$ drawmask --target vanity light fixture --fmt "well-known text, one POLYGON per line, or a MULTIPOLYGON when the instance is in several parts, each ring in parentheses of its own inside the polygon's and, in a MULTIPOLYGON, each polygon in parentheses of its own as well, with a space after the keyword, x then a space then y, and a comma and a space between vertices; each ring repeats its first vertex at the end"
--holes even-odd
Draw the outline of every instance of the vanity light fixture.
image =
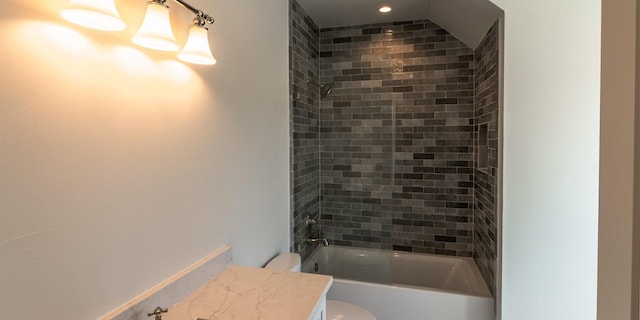
POLYGON ((209 45, 208 36, 208 30, 205 26, 207 23, 212 25, 215 21, 213 17, 193 7, 182 0, 174 0, 191 11, 196 15, 193 20, 193 23, 190 27, 188 38, 183 50, 178 54, 178 58, 185 62, 206 65, 213 65, 217 62, 212 53, 209 45))
POLYGON ((70 1, 66 8, 60 11, 60 15, 65 19, 73 23, 86 27, 99 30, 108 31, 120 31, 124 30, 126 26, 125 22, 121 19, 114 2, 114 0, 70 0, 70 1))
POLYGON ((188 39, 182 51, 178 55, 179 59, 185 62, 197 64, 210 65, 216 64, 216 59, 212 54, 209 45, 207 34, 208 30, 198 22, 195 22, 190 28, 188 39))
MULTIPOLYGON (((149 0, 147 4, 147 9, 142 25, 132 38, 132 42, 143 47, 163 51, 177 51, 179 47, 172 30, 169 18, 169 7, 165 4, 167 0, 149 0)), ((121 20, 113 0, 70 0, 69 5, 60 12, 61 16, 72 23, 96 29, 110 31, 122 31, 127 25, 121 20)), ((182 0, 172 0, 195 14, 186 43, 178 56, 180 60, 190 63, 208 65, 212 65, 217 62, 210 50, 208 35, 208 30, 205 25, 214 23, 213 17, 194 7, 182 0)))
POLYGON ((388 13, 392 11, 392 8, 388 6, 383 6, 379 8, 378 11, 382 13, 388 13))
POLYGON ((165 4, 165 0, 155 0, 147 2, 146 14, 142 24, 137 32, 132 38, 132 42, 143 47, 163 51, 177 51, 179 48, 172 30, 169 18, 169 7, 165 4))

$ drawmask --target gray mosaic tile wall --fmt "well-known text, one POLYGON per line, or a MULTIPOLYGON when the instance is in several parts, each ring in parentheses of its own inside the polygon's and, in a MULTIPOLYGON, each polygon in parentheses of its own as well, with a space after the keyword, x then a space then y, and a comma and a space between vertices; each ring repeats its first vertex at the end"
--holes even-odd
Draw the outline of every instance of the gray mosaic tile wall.
POLYGON ((474 114, 473 51, 437 25, 427 20, 326 29, 320 31, 320 82, 335 82, 335 90, 320 103, 321 187, 322 218, 326 235, 332 244, 462 256, 471 256, 473 248, 473 178, 474 114))
POLYGON ((290 27, 291 127, 292 251, 300 252, 304 260, 313 248, 303 241, 319 232, 304 225, 306 217, 321 218, 325 235, 333 244, 474 257, 491 291, 495 294, 496 240, 496 194, 498 142, 498 28, 495 24, 475 52, 436 25, 427 20, 326 29, 320 30, 295 0, 290 0, 290 27), (322 100, 317 88, 306 84, 308 79, 324 83, 335 82, 334 91, 322 100), (481 148, 486 150, 486 163, 480 161, 481 148))
POLYGON ((319 174, 320 164, 319 129, 319 92, 317 88, 306 84, 306 80, 318 81, 319 75, 319 29, 305 11, 295 0, 290 0, 290 7, 290 54, 289 65, 291 87, 290 123, 291 148, 290 152, 291 172, 291 251, 299 252, 304 260, 314 248, 304 241, 310 237, 312 232, 319 232, 305 225, 307 215, 314 219, 319 219, 319 205, 320 189, 319 174))
POLYGON ((496 239, 497 228, 496 221, 498 150, 499 86, 498 69, 499 65, 498 26, 497 21, 475 51, 475 104, 476 132, 480 131, 481 126, 486 127, 486 137, 478 135, 476 141, 476 150, 486 144, 486 155, 481 155, 485 152, 477 152, 477 156, 486 156, 486 167, 476 166, 474 189, 475 196, 474 219, 474 258, 485 280, 493 294, 495 294, 495 273, 497 252, 496 239))

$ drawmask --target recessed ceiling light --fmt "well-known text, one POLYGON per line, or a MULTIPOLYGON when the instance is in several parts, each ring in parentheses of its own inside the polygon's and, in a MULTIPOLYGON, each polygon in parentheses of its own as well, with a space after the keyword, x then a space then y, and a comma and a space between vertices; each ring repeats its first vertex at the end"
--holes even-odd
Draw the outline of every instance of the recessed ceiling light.
POLYGON ((392 8, 388 6, 383 6, 379 8, 379 12, 383 13, 387 13, 392 11, 392 8))

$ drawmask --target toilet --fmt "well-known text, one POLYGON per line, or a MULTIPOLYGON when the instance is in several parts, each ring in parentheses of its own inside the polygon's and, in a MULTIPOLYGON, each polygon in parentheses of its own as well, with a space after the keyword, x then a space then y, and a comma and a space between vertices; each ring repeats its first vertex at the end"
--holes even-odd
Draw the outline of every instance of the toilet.
MULTIPOLYGON (((326 300, 326 311, 327 315, 326 320, 376 320, 375 316, 365 309, 356 305, 344 302, 332 300, 326 300)), ((286 270, 294 272, 301 272, 301 259, 299 254, 295 253, 285 253, 280 255, 279 255, 270 261, 265 267, 266 269, 282 270, 286 270)))

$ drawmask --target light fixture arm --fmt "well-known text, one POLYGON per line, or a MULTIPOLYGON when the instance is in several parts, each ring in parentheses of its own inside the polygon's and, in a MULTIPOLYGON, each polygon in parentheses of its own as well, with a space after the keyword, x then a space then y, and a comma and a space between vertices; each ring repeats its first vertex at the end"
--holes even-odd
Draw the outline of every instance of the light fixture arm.
MULTIPOLYGON (((207 14, 200 10, 194 7, 183 0, 173 0, 195 14, 196 14, 196 18, 194 19, 194 23, 203 26, 207 23, 212 24, 216 21, 214 19, 211 15, 207 14)), ((165 0, 158 0, 161 1, 167 1, 165 0)))

